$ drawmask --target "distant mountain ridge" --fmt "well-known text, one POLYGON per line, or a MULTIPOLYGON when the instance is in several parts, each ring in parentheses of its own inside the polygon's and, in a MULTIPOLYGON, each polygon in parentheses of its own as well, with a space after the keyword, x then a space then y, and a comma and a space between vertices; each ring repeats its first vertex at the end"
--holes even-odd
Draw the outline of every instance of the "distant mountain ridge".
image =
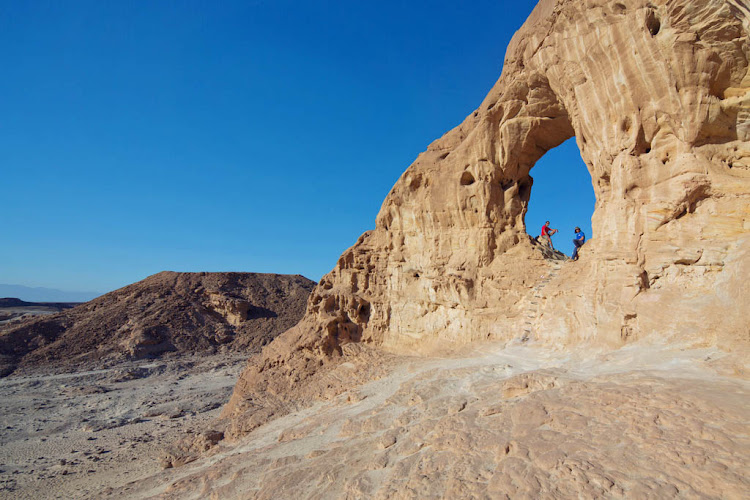
POLYGON ((10 284, 0 284, 0 297, 13 297, 28 302, 87 302, 103 294, 95 292, 67 291, 56 289, 41 287, 30 287, 22 285, 10 284))
POLYGON ((0 308, 28 307, 41 306, 50 307, 71 308, 77 305, 81 302, 32 302, 26 301, 13 297, 0 297, 0 308))

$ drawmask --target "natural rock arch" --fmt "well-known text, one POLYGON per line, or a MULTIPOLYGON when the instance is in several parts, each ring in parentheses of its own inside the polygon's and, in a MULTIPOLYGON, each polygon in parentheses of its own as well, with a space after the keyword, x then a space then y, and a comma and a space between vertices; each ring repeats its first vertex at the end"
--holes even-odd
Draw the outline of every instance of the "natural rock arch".
POLYGON ((591 224, 598 236, 578 263, 567 265, 544 287, 542 312, 532 319, 533 338, 538 342, 563 344, 583 341, 611 346, 657 334, 693 342, 717 342, 732 346, 748 344, 746 322, 721 294, 750 297, 745 280, 749 264, 750 122, 748 8, 734 0, 685 1, 681 0, 542 0, 509 44, 502 75, 477 110, 455 128, 430 145, 403 174, 385 200, 376 220, 376 229, 363 234, 313 290, 304 320, 270 345, 246 370, 224 415, 242 413, 254 397, 289 394, 354 343, 376 345, 388 350, 426 351, 479 340, 519 338, 524 318, 543 279, 549 279, 549 265, 534 249, 522 222, 531 187, 529 171, 544 153, 574 135, 592 178, 597 201, 591 224), (702 327, 711 316, 711 328, 702 327))
POLYGON ((572 228, 581 227, 589 244, 595 236, 591 229, 591 221, 596 200, 593 187, 593 181, 587 166, 583 161, 576 140, 572 137, 543 155, 535 164, 530 173, 533 182, 529 201, 524 216, 524 222, 527 234, 537 241, 544 223, 549 220, 552 227, 559 231, 552 239, 557 253, 546 252, 551 259, 561 260, 572 254, 574 247, 572 241, 575 236, 572 228))

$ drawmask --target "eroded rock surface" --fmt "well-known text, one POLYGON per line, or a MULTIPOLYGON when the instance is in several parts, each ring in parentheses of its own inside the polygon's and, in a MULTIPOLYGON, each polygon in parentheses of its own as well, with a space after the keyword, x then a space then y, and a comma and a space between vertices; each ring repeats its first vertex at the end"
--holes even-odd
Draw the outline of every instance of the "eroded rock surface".
POLYGON ((730 357, 716 348, 679 351, 637 345, 597 357, 581 350, 564 351, 526 346, 509 347, 498 344, 476 346, 474 352, 449 357, 400 359, 387 376, 314 406, 277 418, 208 458, 140 480, 96 498, 223 499, 333 498, 411 499, 431 498, 745 498, 748 487, 748 383, 734 377, 717 374, 717 365, 730 357))
POLYGON ((729 350, 746 350, 750 339, 743 304, 750 303, 750 129, 749 18, 748 4, 737 0, 542 0, 510 43, 501 77, 475 112, 423 152, 396 183, 377 216, 375 230, 364 233, 313 291, 305 318, 255 357, 239 382, 224 415, 239 423, 268 410, 268 392, 280 401, 298 398, 301 384, 315 385, 331 366, 347 359, 345 345, 358 343, 396 352, 429 352, 483 339, 519 339, 559 345, 581 343, 610 349, 640 339, 718 345, 729 350), (523 223, 532 190, 532 166, 548 151, 574 135, 591 176, 597 201, 592 223, 595 238, 585 244, 579 261, 558 265, 536 252, 523 223))

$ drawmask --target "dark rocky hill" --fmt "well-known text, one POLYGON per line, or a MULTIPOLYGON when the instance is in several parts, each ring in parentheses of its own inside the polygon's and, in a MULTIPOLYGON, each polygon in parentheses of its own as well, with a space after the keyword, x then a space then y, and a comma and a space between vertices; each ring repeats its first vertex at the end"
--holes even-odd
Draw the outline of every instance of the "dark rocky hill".
POLYGON ((29 319, 35 316, 53 314, 74 307, 81 303, 43 302, 28 302, 18 298, 6 297, 0 299, 0 328, 12 322, 16 324, 29 319))
POLYGON ((22 300, 18 298, 8 297, 4 298, 0 298, 0 309, 4 308, 27 307, 44 307, 60 309, 68 309, 76 306, 83 302, 30 302, 22 300))
POLYGON ((24 301, 17 298, 6 297, 4 298, 0 298, 0 307, 14 307, 23 306, 34 305, 34 303, 24 301))
POLYGON ((0 327, 0 373, 6 375, 18 369, 25 371, 42 367, 63 370, 74 368, 102 366, 122 360, 161 356, 170 353, 195 353, 228 350, 254 353, 280 333, 294 325, 304 314, 308 297, 315 283, 301 276, 249 273, 190 273, 162 272, 73 308, 59 313, 0 327))

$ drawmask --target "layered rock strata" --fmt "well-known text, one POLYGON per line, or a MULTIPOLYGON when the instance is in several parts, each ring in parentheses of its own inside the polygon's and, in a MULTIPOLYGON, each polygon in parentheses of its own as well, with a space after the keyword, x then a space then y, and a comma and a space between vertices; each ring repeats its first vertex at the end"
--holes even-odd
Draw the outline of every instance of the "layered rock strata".
POLYGON ((255 412, 273 396, 281 400, 299 392, 300 382, 320 375, 331 360, 338 360, 354 342, 393 351, 424 352, 483 339, 520 339, 524 322, 531 321, 529 337, 538 342, 564 344, 583 342, 609 348, 642 338, 720 345, 727 349, 746 349, 750 336, 740 303, 750 303, 746 277, 750 275, 750 37, 750 8, 741 0, 542 0, 508 46, 502 75, 477 110, 455 128, 430 145, 403 174, 383 203, 374 229, 363 234, 312 292, 304 319, 254 358, 239 382, 225 416, 255 412), (523 221, 533 193, 532 167, 549 150, 574 136, 591 176, 596 199, 592 225, 595 238, 584 246, 581 259, 557 269, 534 248, 523 221), (530 309, 539 313, 529 321, 530 309))

